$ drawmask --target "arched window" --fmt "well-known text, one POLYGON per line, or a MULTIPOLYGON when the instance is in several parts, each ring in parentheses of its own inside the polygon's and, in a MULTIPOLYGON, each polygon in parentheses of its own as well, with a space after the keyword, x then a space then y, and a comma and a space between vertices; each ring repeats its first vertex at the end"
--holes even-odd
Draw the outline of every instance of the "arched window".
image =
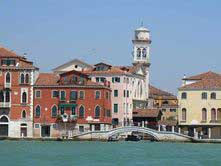
POLYGON ((96 106, 95 111, 95 118, 100 118, 100 106, 96 106))
POLYGON ((212 92, 210 96, 211 99, 216 99, 216 93, 214 92, 212 92))
POLYGON ((143 48, 142 50, 142 54, 143 58, 146 58, 146 54, 147 54, 146 48, 143 48))
POLYGON ((2 116, 0 120, 0 122, 9 122, 8 118, 6 116, 2 116))
POLYGON ((29 82, 29 74, 26 74, 25 77, 25 83, 28 84, 29 82))
POLYGON ((203 108, 202 111, 202 121, 207 121, 207 112, 206 108, 203 108))
POLYGON ((100 99, 101 95, 101 92, 100 91, 96 91, 95 94, 95 99, 100 99))
POLYGON ((187 99, 187 93, 185 92, 184 91, 181 95, 181 99, 187 99))
POLYGON ((137 50, 137 57, 140 58, 141 56, 141 49, 139 47, 137 50))
POLYGON ((6 75, 6 83, 10 83, 11 81, 11 77, 9 72, 7 72, 6 75))
POLYGON ((4 102, 4 95, 3 91, 0 91, 0 102, 4 102))
POLYGON ((25 83, 25 77, 23 73, 20 75, 20 83, 23 84, 25 83))
POLYGON ((26 111, 24 109, 22 112, 22 118, 26 118, 26 111))
POLYGON ((213 108, 211 110, 211 121, 215 121, 216 119, 216 110, 217 109, 213 108))
POLYGON ((218 108, 217 111, 217 119, 220 123, 221 121, 221 108, 218 108))
POLYGON ((182 121, 186 121, 186 108, 183 108, 182 111, 182 121))
POLYGON ((5 97, 6 101, 5 99, 6 102, 10 102, 10 93, 11 92, 7 91, 6 90, 5 97))
POLYGON ((22 103, 27 103, 27 94, 28 93, 24 92, 22 94, 22 103))
POLYGON ((207 93, 205 92, 204 91, 201 95, 201 99, 205 99, 203 100, 207 99, 207 93))
POLYGON ((41 113, 41 109, 39 105, 37 105, 35 109, 35 117, 40 117, 41 113))
POLYGON ((51 115, 52 117, 56 117, 57 115, 57 107, 54 105, 51 110, 51 115))
POLYGON ((80 106, 79 111, 79 118, 84 118, 85 112, 85 110, 83 106, 80 106))

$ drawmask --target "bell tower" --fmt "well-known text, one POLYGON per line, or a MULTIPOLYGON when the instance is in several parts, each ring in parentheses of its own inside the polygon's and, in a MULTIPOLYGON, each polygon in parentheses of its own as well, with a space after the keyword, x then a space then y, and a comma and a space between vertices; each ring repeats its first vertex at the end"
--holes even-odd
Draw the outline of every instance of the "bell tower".
POLYGON ((133 64, 142 63, 145 67, 149 67, 150 65, 150 58, 149 60, 150 54, 150 46, 151 42, 150 37, 150 31, 146 28, 142 26, 135 30, 135 33, 133 41, 132 39, 133 45, 133 64))
POLYGON ((145 81, 146 97, 148 100, 149 96, 149 76, 150 58, 150 46, 151 42, 150 37, 150 31, 146 28, 141 25, 142 26, 135 30, 135 32, 134 39, 132 40, 133 46, 133 66, 140 65, 140 63, 145 71, 145 81))

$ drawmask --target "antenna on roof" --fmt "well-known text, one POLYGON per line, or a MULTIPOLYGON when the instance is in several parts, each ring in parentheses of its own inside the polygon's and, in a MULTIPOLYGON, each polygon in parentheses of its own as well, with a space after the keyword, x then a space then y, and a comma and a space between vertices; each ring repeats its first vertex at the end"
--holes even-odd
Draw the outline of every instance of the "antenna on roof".
POLYGON ((143 19, 141 19, 141 27, 143 27, 143 19))

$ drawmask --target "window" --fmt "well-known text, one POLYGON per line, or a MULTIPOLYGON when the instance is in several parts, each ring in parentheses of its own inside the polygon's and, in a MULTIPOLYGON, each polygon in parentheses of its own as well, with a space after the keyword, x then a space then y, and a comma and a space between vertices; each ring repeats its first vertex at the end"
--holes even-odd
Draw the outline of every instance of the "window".
POLYGON ((4 95, 3 91, 0 91, 0 102, 4 102, 4 95))
POLYGON ((99 80, 99 77, 96 77, 96 82, 99 82, 100 78, 99 80))
POLYGON ((40 128, 40 124, 36 123, 34 125, 35 128, 40 128))
POLYGON ((118 90, 114 90, 114 97, 118 97, 118 90))
POLYGON ((28 93, 24 92, 22 94, 22 103, 27 103, 27 94, 28 93))
POLYGON ((79 91, 79 99, 84 99, 84 95, 85 97, 84 92, 84 91, 79 91))
POLYGON ((184 91, 181 95, 181 99, 187 99, 187 93, 185 92, 184 91))
POLYGON ((124 97, 126 97, 126 90, 124 90, 124 97))
POLYGON ((65 110, 64 107, 60 107, 60 114, 63 115, 65 110))
POLYGON ((79 118, 84 118, 85 112, 85 110, 83 106, 80 106, 79 111, 79 118))
POLYGON ((77 100, 78 95, 77 91, 71 91, 70 96, 70 100, 72 101, 77 100))
POLYGON ((137 50, 137 58, 140 59, 141 55, 141 49, 139 47, 137 50))
POLYGON ((145 59, 146 58, 146 54, 147 54, 146 48, 143 48, 142 51, 142 55, 145 59))
POLYGON ((109 97, 109 92, 105 92, 105 97, 108 101, 109 97))
POLYGON ((114 104, 114 113, 118 113, 118 104, 114 104))
POLYGON ((7 72, 6 75, 6 83, 11 83, 11 77, 9 72, 7 72))
POLYGON ((101 82, 105 82, 106 80, 106 78, 102 77, 100 79, 101 82))
POLYGON ((29 74, 26 74, 25 77, 25 83, 28 84, 29 82, 29 74))
POLYGON ((212 109, 211 110, 211 120, 214 121, 216 120, 216 109, 214 108, 212 109))
POLYGON ((72 107, 71 110, 72 115, 76 115, 76 107, 72 107))
POLYGON ((127 97, 129 97, 129 90, 127 90, 127 97))
POLYGON ((59 97, 59 91, 55 90, 53 90, 52 93, 52 98, 56 98, 59 97))
POLYGON ((12 65, 10 66, 15 66, 15 60, 13 59, 4 59, 1 61, 1 65, 9 66, 12 65))
POLYGON ((100 106, 96 106, 95 111, 95 118, 100 118, 100 106))
POLYGON ((218 108, 217 111, 217 119, 220 123, 221 121, 221 108, 218 108))
POLYGON ((95 94, 95 99, 100 99, 101 95, 100 93, 102 93, 100 91, 96 91, 95 94))
POLYGON ((212 94, 211 92, 210 98, 215 100, 216 98, 216 93, 214 91, 212 94))
POLYGON ((8 91, 6 91, 5 96, 5 102, 10 102, 10 92, 8 91))
POLYGON ((207 121, 207 112, 206 108, 203 108, 202 111, 202 121, 207 121))
POLYGON ((201 95, 201 99, 205 100, 206 98, 207 100, 207 93, 205 92, 204 91, 201 95))
POLYGON ((84 126, 79 126, 79 132, 84 132, 84 126))
POLYGON ((22 118, 26 118, 26 111, 24 109, 22 112, 22 118))
POLYGON ((35 93, 35 98, 41 98, 41 91, 40 90, 36 90, 35 93))
POLYGON ((23 73, 20 75, 20 83, 23 84, 25 83, 25 77, 23 73))
POLYGON ((73 76, 73 79, 72 79, 75 84, 78 80, 78 77, 77 76, 73 76))
POLYGON ((64 91, 60 91, 60 100, 64 101, 66 97, 66 92, 64 91))
POLYGON ((186 109, 184 107, 182 110, 182 121, 186 121, 186 109))
POLYGON ((40 117, 41 113, 41 109, 39 105, 37 105, 35 109, 35 117, 40 117))
POLYGON ((172 109, 171 107, 170 112, 176 112, 176 109, 172 109))
POLYGON ((112 77, 112 83, 118 82, 119 84, 120 82, 120 77, 112 77))
POLYGON ((56 117, 57 115, 57 106, 54 105, 51 110, 51 115, 52 117, 56 117))
POLYGON ((111 111, 110 110, 106 110, 107 117, 111 117, 111 111))

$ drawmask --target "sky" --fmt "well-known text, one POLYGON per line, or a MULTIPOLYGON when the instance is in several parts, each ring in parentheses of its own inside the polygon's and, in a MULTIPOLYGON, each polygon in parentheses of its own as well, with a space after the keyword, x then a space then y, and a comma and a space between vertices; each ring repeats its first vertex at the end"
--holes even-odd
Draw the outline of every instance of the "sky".
POLYGON ((75 58, 80 59, 92 64, 102 61, 116 65, 129 65, 133 62, 132 53, 132 41, 134 34, 134 30, 140 26, 142 20, 144 25, 151 31, 151 46, 150 59, 151 63, 150 72, 150 81, 152 85, 175 94, 177 93, 177 89, 181 84, 181 80, 184 74, 188 75, 193 75, 211 70, 217 72, 221 72, 221 19, 221 0, 131 0, 46 0, 0 0, 0 45, 14 51, 20 55, 27 54, 26 57, 31 60, 40 68, 41 72, 49 72, 55 67, 75 58))

